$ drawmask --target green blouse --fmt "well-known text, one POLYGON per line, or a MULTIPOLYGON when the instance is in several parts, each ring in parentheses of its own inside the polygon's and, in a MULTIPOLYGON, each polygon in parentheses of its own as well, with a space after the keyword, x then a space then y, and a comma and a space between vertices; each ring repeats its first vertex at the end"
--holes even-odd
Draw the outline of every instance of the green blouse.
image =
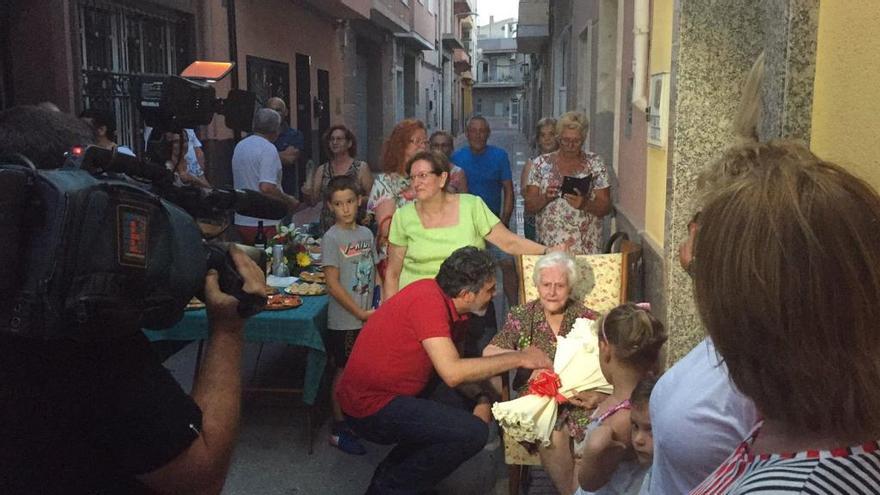
POLYGON ((424 228, 413 203, 403 206, 393 216, 389 237, 390 243, 406 248, 399 284, 399 290, 415 281, 436 276, 443 261, 456 249, 466 246, 474 246, 484 250, 485 246, 484 238, 500 220, 490 211, 481 198, 468 194, 458 194, 459 206, 459 222, 455 225, 446 227, 424 228))

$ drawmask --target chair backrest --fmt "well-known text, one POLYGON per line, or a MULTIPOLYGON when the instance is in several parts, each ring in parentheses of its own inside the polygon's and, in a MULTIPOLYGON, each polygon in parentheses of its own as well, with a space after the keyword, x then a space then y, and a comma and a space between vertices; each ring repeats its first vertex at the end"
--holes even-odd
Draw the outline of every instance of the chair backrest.
MULTIPOLYGON (((628 258, 639 249, 634 243, 625 242, 624 247, 620 253, 589 255, 576 255, 575 259, 582 281, 574 287, 574 295, 582 301, 585 306, 596 311, 604 314, 627 300, 627 294, 629 275, 628 258)), ((539 296, 533 281, 533 275, 535 264, 541 255, 523 255, 518 257, 519 271, 520 275, 519 284, 520 303, 534 300, 539 296)))

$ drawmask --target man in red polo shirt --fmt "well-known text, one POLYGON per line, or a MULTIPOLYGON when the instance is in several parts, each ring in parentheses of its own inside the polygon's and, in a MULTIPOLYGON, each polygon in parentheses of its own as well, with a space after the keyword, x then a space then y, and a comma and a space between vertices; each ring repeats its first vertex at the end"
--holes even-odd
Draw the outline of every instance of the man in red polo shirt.
POLYGON ((375 443, 396 445, 375 471, 367 494, 417 494, 432 488, 461 464, 481 450, 486 442, 488 431, 486 424, 474 414, 418 397, 435 372, 451 388, 465 383, 482 381, 513 368, 552 368, 552 362, 542 351, 533 347, 490 357, 460 358, 454 341, 462 337, 465 313, 484 313, 495 292, 495 263, 491 255, 474 247, 464 247, 453 252, 442 265, 436 278, 412 283, 381 306, 366 322, 357 339, 336 392, 338 401, 353 431, 362 437, 375 443))

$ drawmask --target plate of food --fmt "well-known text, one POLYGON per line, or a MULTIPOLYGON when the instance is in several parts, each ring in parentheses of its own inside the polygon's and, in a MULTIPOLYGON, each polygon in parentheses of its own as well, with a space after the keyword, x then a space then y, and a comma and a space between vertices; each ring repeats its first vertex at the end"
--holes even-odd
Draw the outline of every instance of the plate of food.
POLYGON ((302 305, 302 300, 298 295, 282 294, 275 294, 268 297, 266 305, 264 309, 269 311, 278 310, 283 310, 295 308, 302 305))
POLYGON ((293 294, 303 296, 312 296, 321 295, 326 293, 326 288, 323 284, 313 283, 309 283, 294 283, 284 289, 284 292, 288 294, 293 294))
POLYGON ((317 283, 322 284, 326 283, 326 278, 324 272, 304 272, 306 271, 300 273, 299 277, 303 282, 312 283, 317 283))
POLYGON ((185 310, 195 310, 204 309, 206 306, 204 302, 195 297, 194 297, 186 304, 185 310))

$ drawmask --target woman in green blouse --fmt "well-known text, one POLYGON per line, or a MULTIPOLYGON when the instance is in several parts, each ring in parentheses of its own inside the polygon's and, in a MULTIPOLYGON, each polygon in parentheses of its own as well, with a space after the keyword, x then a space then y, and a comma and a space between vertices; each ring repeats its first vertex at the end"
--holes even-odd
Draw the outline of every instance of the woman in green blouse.
MULTIPOLYGON (((416 201, 401 208, 393 217, 389 236, 388 265, 383 290, 386 300, 410 283, 421 279, 435 277, 441 264, 455 249, 465 246, 473 246, 483 249, 487 240, 508 254, 542 254, 548 251, 547 247, 516 235, 506 228, 479 197, 468 194, 453 194, 446 191, 450 168, 449 160, 441 153, 426 151, 417 154, 408 161, 406 168, 416 195, 416 201)), ((565 250, 566 246, 560 245, 548 249, 565 250)))

